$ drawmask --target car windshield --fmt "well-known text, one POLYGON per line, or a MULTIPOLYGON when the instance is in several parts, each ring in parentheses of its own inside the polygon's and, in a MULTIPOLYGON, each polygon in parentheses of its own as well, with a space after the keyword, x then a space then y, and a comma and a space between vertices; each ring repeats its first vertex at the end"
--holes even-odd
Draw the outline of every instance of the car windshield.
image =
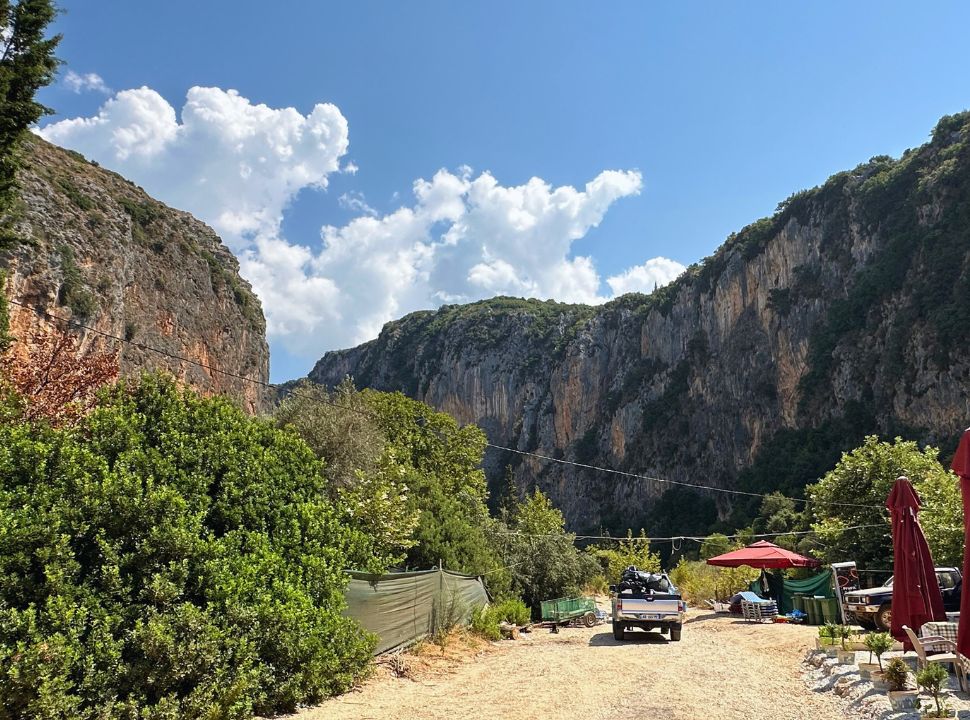
MULTIPOLYGON (((950 572, 937 572, 936 576, 941 589, 948 589, 956 586, 956 580, 950 572)), ((884 584, 883 587, 892 587, 893 581, 892 575, 884 584)))

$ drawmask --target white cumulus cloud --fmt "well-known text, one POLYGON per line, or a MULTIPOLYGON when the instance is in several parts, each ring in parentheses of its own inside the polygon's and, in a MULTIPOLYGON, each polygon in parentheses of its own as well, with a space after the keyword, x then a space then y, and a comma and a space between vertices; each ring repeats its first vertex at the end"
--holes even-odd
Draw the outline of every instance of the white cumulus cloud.
POLYGON ((664 257, 655 257, 640 265, 632 267, 620 274, 608 277, 606 281, 615 296, 636 292, 648 294, 657 288, 665 285, 675 279, 686 270, 685 266, 678 262, 664 257))
MULTIPOLYGON (((361 191, 344 192, 337 203, 359 215, 341 226, 323 225, 319 238, 284 238, 281 228, 286 207, 303 188, 326 189, 330 174, 355 175, 358 167, 345 159, 349 144, 348 123, 335 105, 318 103, 309 113, 257 104, 229 89, 192 87, 180 112, 154 90, 146 87, 118 92, 92 117, 61 120, 38 131, 44 138, 79 151, 132 179, 164 202, 189 211, 214 226, 239 257, 242 272, 263 301, 271 342, 282 342, 292 352, 314 359, 327 349, 344 347, 375 337, 385 322, 414 310, 432 308, 444 302, 466 302, 502 294, 594 303, 608 299, 600 293, 602 281, 592 258, 572 255, 572 244, 598 225, 615 201, 639 194, 643 181, 638 171, 605 170, 581 187, 555 186, 536 176, 521 185, 503 185, 492 174, 461 166, 412 183, 411 198, 384 215, 369 205, 361 191)), ((673 261, 657 258, 606 280, 614 295, 665 283, 684 269, 673 261)))
POLYGON ((111 90, 97 73, 88 73, 80 74, 70 69, 66 74, 63 80, 64 84, 73 92, 79 94, 86 91, 92 91, 110 95, 111 90))
POLYGON ((304 187, 325 188, 329 174, 335 172, 349 144, 347 122, 335 105, 318 103, 307 116, 292 108, 275 109, 252 103, 233 90, 198 87, 190 88, 179 119, 174 108, 154 90, 144 87, 120 92, 104 104, 96 117, 63 120, 44 127, 38 133, 52 142, 75 149, 134 180, 171 205, 192 212, 214 226, 233 249, 243 250, 256 235, 276 235, 285 205, 304 187))

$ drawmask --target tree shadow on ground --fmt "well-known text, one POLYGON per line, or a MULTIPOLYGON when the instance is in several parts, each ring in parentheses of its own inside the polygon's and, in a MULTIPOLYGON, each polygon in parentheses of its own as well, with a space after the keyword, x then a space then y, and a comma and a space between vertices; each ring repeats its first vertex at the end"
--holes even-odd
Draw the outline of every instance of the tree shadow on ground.
POLYGON ((591 637, 589 641, 589 646, 598 646, 643 645, 658 645, 667 644, 671 641, 658 632, 628 631, 624 634, 624 641, 619 641, 613 638, 612 632, 599 633, 591 637))
POLYGON ((685 619, 685 624, 691 623, 710 621, 719 618, 729 618, 732 616, 721 613, 710 612, 703 614, 689 617, 685 619))

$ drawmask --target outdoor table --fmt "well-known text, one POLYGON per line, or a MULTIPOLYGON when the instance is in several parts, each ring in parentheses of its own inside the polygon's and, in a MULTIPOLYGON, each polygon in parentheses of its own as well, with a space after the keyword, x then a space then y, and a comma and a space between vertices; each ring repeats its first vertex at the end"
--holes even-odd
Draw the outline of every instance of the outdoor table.
MULTIPOLYGON (((926 622, 920 629, 919 633, 920 637, 934 636, 938 636, 956 643, 958 623, 954 622, 926 622)), ((938 643, 926 645, 926 649, 932 652, 950 652, 951 648, 938 643)))

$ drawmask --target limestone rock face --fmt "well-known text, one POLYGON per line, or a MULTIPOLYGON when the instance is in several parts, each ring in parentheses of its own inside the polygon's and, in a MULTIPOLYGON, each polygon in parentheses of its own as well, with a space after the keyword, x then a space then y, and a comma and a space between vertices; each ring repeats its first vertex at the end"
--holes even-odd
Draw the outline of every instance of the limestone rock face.
MULTIPOLYGON (((931 142, 895 160, 881 156, 784 202, 777 213, 732 235, 715 254, 651 296, 627 295, 597 308, 504 298, 413 314, 385 326, 377 340, 323 356, 309 379, 332 386, 350 374, 359 385, 402 392, 483 428, 492 443, 507 448, 669 480, 759 493, 778 488, 796 496, 868 433, 905 436, 951 449, 970 419, 970 114, 941 119, 931 142), (786 467, 781 451, 799 455, 786 467), (772 461, 778 469, 777 478, 765 470, 772 461)), ((550 493, 575 530, 632 524, 649 513, 670 484, 625 478, 490 448, 485 459, 493 483, 510 465, 521 490, 536 485, 550 493)), ((730 496, 716 495, 717 514, 724 519, 735 503, 730 496)))
MULTIPOLYGON (((247 282, 238 276, 238 263, 213 230, 190 215, 164 206, 122 177, 38 138, 30 138, 24 147, 25 164, 20 176, 20 199, 7 223, 16 239, 0 248, 0 271, 7 275, 6 297, 36 309, 145 346, 190 359, 206 367, 183 362, 166 355, 75 328, 82 349, 118 351, 122 375, 134 375, 146 370, 164 370, 203 393, 222 393, 232 397, 252 413, 264 406, 265 391, 257 385, 224 374, 219 370, 266 383, 269 355, 261 306, 247 282)), ((15 304, 10 305, 12 336, 29 338, 31 329, 56 322, 15 304)))

